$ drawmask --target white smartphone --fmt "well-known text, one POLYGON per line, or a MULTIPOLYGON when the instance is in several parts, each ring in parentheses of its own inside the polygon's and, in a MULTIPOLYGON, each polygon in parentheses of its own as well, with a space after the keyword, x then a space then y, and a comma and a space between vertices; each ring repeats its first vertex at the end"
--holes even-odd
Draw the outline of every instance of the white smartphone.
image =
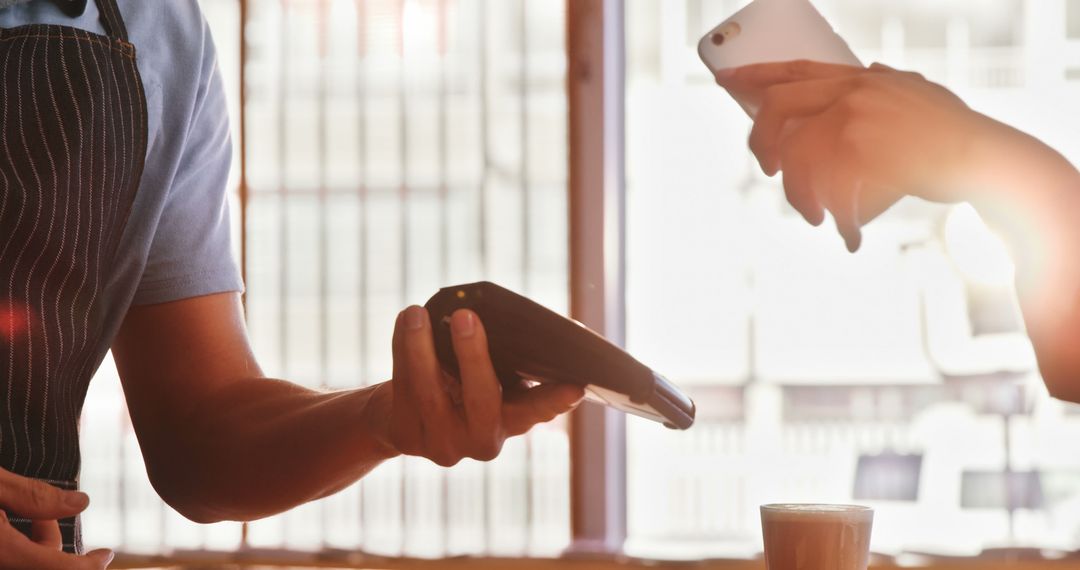
MULTIPOLYGON (((807 59, 821 62, 863 66, 847 44, 808 0, 754 0, 703 36, 698 44, 698 55, 713 74, 720 70, 753 64, 807 59)), ((755 101, 736 95, 736 100, 751 117, 756 113, 757 106, 755 101)))

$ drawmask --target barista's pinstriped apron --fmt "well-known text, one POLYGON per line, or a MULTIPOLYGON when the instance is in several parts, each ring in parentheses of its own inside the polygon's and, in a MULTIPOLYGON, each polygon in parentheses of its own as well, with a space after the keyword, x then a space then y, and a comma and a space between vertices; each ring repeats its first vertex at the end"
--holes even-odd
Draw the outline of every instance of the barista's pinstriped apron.
MULTIPOLYGON (((45 480, 59 487, 76 488, 79 469, 78 419, 89 381, 97 364, 94 357, 104 329, 103 291, 138 187, 146 151, 146 106, 133 46, 127 41, 127 31, 115 0, 96 0, 107 35, 98 35, 66 26, 32 25, 0 30, 0 467, 17 474, 45 480)), ((73 553, 82 549, 77 519, 60 521, 65 550, 73 553)), ((13 525, 28 534, 29 521, 9 512, 13 525)))

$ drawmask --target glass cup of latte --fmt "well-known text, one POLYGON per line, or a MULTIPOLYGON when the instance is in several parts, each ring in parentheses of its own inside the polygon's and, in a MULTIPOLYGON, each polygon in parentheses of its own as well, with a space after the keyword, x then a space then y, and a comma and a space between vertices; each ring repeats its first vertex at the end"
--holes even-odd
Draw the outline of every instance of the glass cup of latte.
POLYGON ((868 564, 870 539, 873 519, 873 509, 863 506, 819 504, 768 504, 760 507, 766 566, 768 570, 866 570, 868 564))

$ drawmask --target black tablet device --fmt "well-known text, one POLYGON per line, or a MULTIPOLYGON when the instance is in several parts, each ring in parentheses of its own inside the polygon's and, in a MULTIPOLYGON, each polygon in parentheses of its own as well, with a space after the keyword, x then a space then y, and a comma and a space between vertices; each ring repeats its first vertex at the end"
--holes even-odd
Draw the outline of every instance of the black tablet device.
POLYGON ((493 365, 502 384, 509 389, 521 386, 523 381, 571 383, 584 386, 590 398, 620 410, 656 421, 674 429, 687 429, 694 423, 695 404, 667 380, 601 336, 577 322, 562 316, 525 297, 489 282, 480 282, 443 288, 426 303, 433 326, 436 351, 444 371, 459 378, 458 364, 452 346, 449 325, 450 316, 458 309, 467 308, 477 313, 486 331, 493 365))

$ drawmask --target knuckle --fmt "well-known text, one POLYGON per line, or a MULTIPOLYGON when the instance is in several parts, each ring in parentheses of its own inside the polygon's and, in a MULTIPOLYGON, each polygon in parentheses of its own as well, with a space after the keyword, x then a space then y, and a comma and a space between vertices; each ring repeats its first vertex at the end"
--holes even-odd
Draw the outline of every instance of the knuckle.
POLYGON ((494 438, 477 443, 471 458, 485 462, 493 460, 498 457, 501 452, 503 446, 503 442, 501 438, 494 438))
POLYGON ((836 103, 836 107, 839 114, 843 119, 849 121, 857 115, 861 107, 861 101, 864 91, 860 89, 856 89, 846 96, 840 98, 836 103))
POLYGON ((554 405, 548 402, 538 402, 534 407, 537 423, 545 423, 555 418, 558 414, 554 407, 554 405))
POLYGON ((411 456, 421 455, 423 450, 422 446, 412 437, 396 437, 392 442, 393 446, 401 453, 405 455, 413 455, 411 456))
POLYGON ((460 454, 447 450, 441 450, 431 454, 429 459, 438 465, 447 468, 455 466, 463 458, 460 454))
POLYGON ((854 122, 846 122, 840 129, 837 136, 837 140, 838 150, 847 153, 851 153, 858 154, 860 147, 860 142, 862 138, 862 130, 854 122))
POLYGON ((866 94, 874 90, 878 90, 884 86, 889 84, 890 80, 887 74, 873 73, 861 73, 854 77, 854 92, 866 94))
POLYGON ((36 482, 32 482, 27 485, 28 494, 30 502, 34 507, 41 508, 45 508, 51 506, 55 495, 51 492, 51 488, 42 483, 36 482))
POLYGON ((874 100, 880 96, 879 90, 870 85, 854 89, 839 101, 839 105, 845 117, 852 118, 866 111, 870 106, 874 100))
POLYGON ((453 438, 444 432, 438 440, 432 440, 428 442, 426 457, 437 464, 443 467, 451 467, 457 464, 464 456, 459 449, 453 438))

